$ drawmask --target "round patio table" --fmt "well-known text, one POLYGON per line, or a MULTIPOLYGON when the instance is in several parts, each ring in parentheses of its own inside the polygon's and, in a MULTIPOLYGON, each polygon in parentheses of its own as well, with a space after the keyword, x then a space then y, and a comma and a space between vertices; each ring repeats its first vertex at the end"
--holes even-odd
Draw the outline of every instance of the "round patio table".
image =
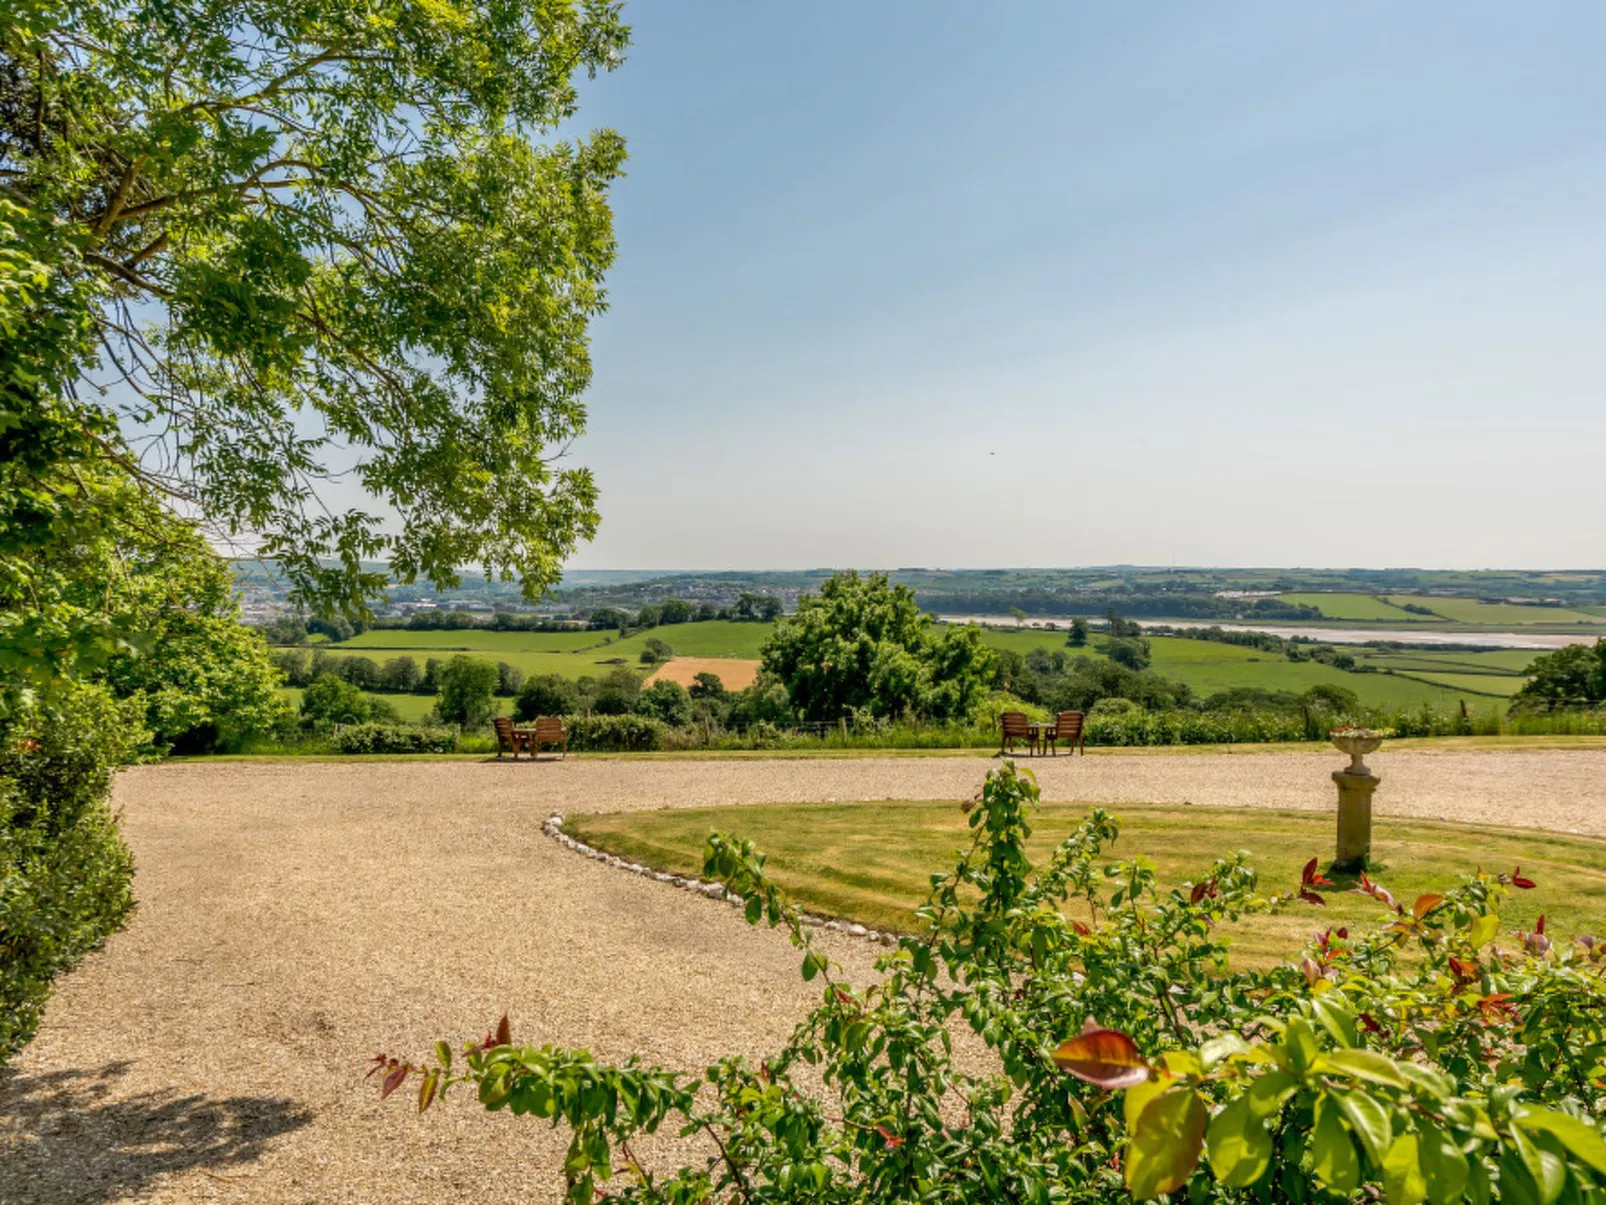
POLYGON ((1034 756, 1040 751, 1046 751, 1048 742, 1056 727, 1056 722, 1052 721, 1032 722, 1028 725, 1032 750, 1034 756))

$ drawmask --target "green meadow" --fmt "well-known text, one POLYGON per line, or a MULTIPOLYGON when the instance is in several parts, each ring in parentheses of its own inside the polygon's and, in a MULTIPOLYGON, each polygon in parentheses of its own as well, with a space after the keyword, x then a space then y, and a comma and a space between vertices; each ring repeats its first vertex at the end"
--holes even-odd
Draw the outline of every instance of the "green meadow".
MULTIPOLYGON (((768 856, 767 870, 807 910, 906 932, 917 929, 915 911, 929 892, 929 875, 951 869, 955 852, 971 839, 965 816, 956 802, 886 802, 845 804, 773 804, 569 816, 565 827, 589 844, 666 871, 700 876, 704 842, 715 831, 751 838, 768 856)), ((1514 892, 1504 916, 1508 928, 1529 927, 1543 913, 1551 930, 1565 934, 1592 931, 1606 912, 1606 842, 1586 837, 1385 817, 1377 822, 1372 849, 1377 880, 1406 902, 1427 891, 1443 891, 1476 868, 1505 871, 1518 864, 1539 884, 1534 890, 1514 892)), ((1146 854, 1155 860, 1162 885, 1178 885, 1197 878, 1219 855, 1249 849, 1266 894, 1292 889, 1307 858, 1330 856, 1333 834, 1331 813, 1124 804, 1110 808, 1122 821, 1122 836, 1107 853, 1111 861, 1146 854)), ((1326 908, 1296 905, 1231 926, 1234 960, 1243 966, 1287 961, 1316 930, 1332 925, 1365 926, 1385 919, 1376 901, 1347 891, 1348 879, 1325 893, 1326 908)), ((1034 813, 1031 852, 1040 860, 1086 815, 1086 804, 1044 804, 1034 813)))
MULTIPOLYGON (((1179 637, 1149 636, 1153 672, 1188 685, 1200 696, 1240 687, 1301 692, 1323 683, 1349 688, 1368 706, 1456 708, 1464 698, 1471 707, 1499 706, 1522 686, 1522 671, 1538 654, 1518 649, 1484 653, 1348 649, 1361 663, 1375 666, 1379 673, 1353 673, 1315 662, 1291 662, 1276 654, 1245 647, 1179 637)), ((680 656, 757 659, 774 625, 754 622, 708 621, 664 626, 619 639, 614 632, 505 632, 485 630, 434 631, 404 629, 372 630, 324 650, 334 656, 366 656, 379 662, 406 655, 420 661, 463 654, 511 664, 527 676, 553 674, 572 680, 600 677, 620 666, 646 675, 639 657, 649 639, 663 640, 680 656)), ((1101 637, 1095 632, 1087 648, 1069 649, 1064 631, 983 628, 984 643, 1024 654, 1037 647, 1096 656, 1101 637)), ((412 708, 407 695, 390 697, 406 717, 412 708)), ((419 712, 427 711, 428 700, 420 697, 419 712)))
POLYGON ((1601 624, 1606 617, 1606 607, 1567 608, 1484 602, 1475 598, 1401 594, 1378 596, 1360 593, 1306 591, 1278 595, 1281 601, 1318 608, 1324 620, 1348 623, 1385 623, 1392 625, 1426 624, 1438 627, 1459 626, 1482 628, 1506 628, 1542 625, 1568 628, 1601 624), (1404 610, 1407 605, 1427 608, 1432 614, 1419 614, 1404 610))
POLYGON ((1325 619, 1369 622, 1408 623, 1429 621, 1430 617, 1411 614, 1399 606, 1370 595, 1358 594, 1309 592, 1278 595, 1280 600, 1291 604, 1314 607, 1320 610, 1325 619))

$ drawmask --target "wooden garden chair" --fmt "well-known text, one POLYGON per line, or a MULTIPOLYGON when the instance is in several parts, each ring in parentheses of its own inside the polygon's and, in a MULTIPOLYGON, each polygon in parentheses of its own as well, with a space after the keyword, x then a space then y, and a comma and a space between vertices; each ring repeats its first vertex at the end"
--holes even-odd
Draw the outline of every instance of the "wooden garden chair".
POLYGON ((1024 712, 1005 712, 1000 716, 1001 734, 1000 754, 1013 750, 1016 741, 1025 741, 1031 751, 1035 753, 1035 747, 1028 717, 1024 712))
POLYGON ((561 745, 562 757, 566 759, 568 738, 565 726, 559 717, 540 717, 535 722, 534 728, 529 737, 529 747, 532 758, 537 757, 541 745, 561 745))
POLYGON ((534 756, 534 750, 527 733, 515 729, 513 720, 506 716, 496 716, 493 722, 498 744, 498 760, 503 757, 504 752, 511 751, 515 761, 521 750, 528 751, 534 756))
POLYGON ((1084 713, 1076 711, 1059 712, 1054 727, 1047 736, 1047 742, 1050 747, 1051 755, 1057 755, 1057 743, 1062 740, 1069 743, 1073 755, 1079 750, 1085 757, 1085 744, 1084 713))

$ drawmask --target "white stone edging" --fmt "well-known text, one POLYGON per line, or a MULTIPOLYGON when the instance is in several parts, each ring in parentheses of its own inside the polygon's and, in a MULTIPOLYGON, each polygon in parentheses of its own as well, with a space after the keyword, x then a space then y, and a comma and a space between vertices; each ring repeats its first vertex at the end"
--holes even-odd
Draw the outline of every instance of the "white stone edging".
MULTIPOLYGON (((745 898, 727 890, 722 884, 653 870, 647 866, 629 861, 590 846, 565 832, 563 816, 555 813, 543 823, 541 832, 572 851, 614 868, 697 894, 710 899, 723 901, 738 909, 745 906, 745 898)), ((889 947, 897 945, 899 934, 872 930, 856 923, 831 919, 803 913, 802 920, 804 925, 847 935, 889 947)))

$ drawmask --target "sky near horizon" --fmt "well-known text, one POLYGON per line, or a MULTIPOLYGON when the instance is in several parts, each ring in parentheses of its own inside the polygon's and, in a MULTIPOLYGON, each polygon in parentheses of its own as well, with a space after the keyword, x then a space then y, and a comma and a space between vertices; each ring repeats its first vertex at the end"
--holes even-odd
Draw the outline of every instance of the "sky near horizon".
POLYGON ((580 126, 613 125, 630 144, 629 174, 613 193, 620 254, 609 279, 610 311, 595 323, 589 430, 571 452, 599 478, 603 527, 571 568, 1086 565, 1100 563, 1555 568, 1606 565, 1606 71, 1606 5, 1590 2, 1149 5, 816 0, 808 5, 631 0, 634 46, 623 68, 584 87, 580 126))

